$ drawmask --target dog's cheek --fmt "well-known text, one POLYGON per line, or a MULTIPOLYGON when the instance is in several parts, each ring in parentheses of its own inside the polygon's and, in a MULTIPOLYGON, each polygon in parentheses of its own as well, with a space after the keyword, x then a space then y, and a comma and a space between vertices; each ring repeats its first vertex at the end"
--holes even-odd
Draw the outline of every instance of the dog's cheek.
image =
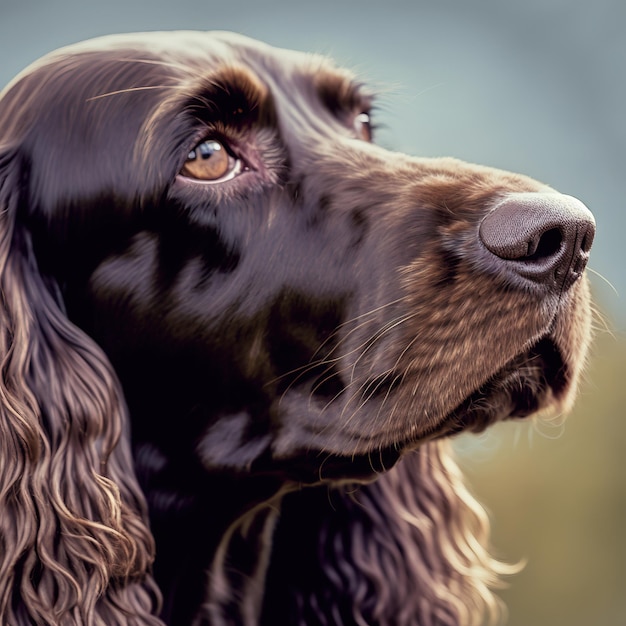
POLYGON ((249 470, 253 462, 267 451, 271 442, 271 435, 267 433, 253 434, 253 419, 250 413, 242 412, 235 414, 221 416, 202 433, 196 448, 197 455, 202 464, 208 471, 223 470, 242 471, 249 470))

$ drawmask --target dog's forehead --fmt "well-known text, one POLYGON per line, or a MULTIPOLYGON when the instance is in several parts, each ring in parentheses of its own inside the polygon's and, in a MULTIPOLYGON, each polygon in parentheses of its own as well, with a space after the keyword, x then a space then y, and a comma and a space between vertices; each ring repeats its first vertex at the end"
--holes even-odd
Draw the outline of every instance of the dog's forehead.
POLYGON ((61 48, 44 57, 39 63, 52 63, 61 57, 75 56, 79 57, 87 53, 98 53, 103 62, 113 58, 122 58, 126 61, 148 59, 158 59, 164 68, 180 69, 204 72, 226 65, 234 63, 245 65, 262 74, 278 66, 283 73, 302 71, 309 73, 310 68, 334 66, 330 60, 320 55, 275 47, 238 33, 223 31, 158 31, 150 32, 109 35, 88 40, 61 48))
POLYGON ((160 59, 170 59, 175 63, 179 60, 185 67, 184 73, 189 76, 189 68, 194 79, 204 76, 219 77, 221 70, 235 66, 247 68, 270 92, 280 90, 282 99, 291 100, 295 92, 303 88, 307 83, 322 91, 327 87, 338 94, 352 91, 352 87, 360 83, 350 70, 337 66, 333 60, 325 55, 277 47, 234 32, 222 31, 176 31, 172 32, 148 33, 145 40, 151 53, 157 53, 160 59))
MULTIPOLYGON (((76 99, 76 106, 88 113, 85 103, 109 102, 112 96, 137 93, 146 107, 152 102, 156 107, 165 92, 172 96, 188 94, 201 90, 213 81, 227 85, 233 67, 246 69, 254 80, 245 83, 262 83, 269 92, 281 92, 281 97, 290 101, 299 90, 310 92, 306 85, 312 85, 319 93, 331 91, 337 94, 353 94, 356 83, 351 72, 337 68, 331 60, 321 55, 278 48, 239 34, 222 31, 162 31, 111 35, 91 39, 61 48, 46 55, 19 74, 0 94, 6 114, 10 115, 10 101, 21 116, 30 107, 25 102, 25 97, 35 109, 43 98, 54 107, 76 99)), ((107 106, 109 113, 113 115, 114 109, 107 106)))

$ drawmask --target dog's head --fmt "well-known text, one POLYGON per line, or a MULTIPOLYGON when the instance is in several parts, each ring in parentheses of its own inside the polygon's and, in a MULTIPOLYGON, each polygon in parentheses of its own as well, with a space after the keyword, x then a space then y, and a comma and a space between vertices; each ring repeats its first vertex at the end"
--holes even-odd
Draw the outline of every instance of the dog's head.
POLYGON ((447 159, 417 159, 387 151, 372 143, 371 95, 350 76, 319 57, 277 50, 230 34, 172 33, 115 37, 75 46, 50 55, 15 80, 0 100, 0 128, 3 259, 19 254, 21 274, 34 273, 56 315, 65 315, 103 349, 122 382, 137 443, 147 442, 166 456, 193 457, 207 470, 287 471, 304 480, 363 474, 390 466, 402 451, 426 440, 468 428, 478 430, 497 420, 570 407, 588 343, 590 309, 587 283, 582 274, 593 235, 593 218, 580 203, 528 178, 447 159))
MULTIPOLYGON (((593 217, 581 203, 526 177, 446 159, 417 159, 383 150, 372 141, 371 95, 349 75, 319 57, 277 50, 242 37, 219 33, 163 33, 105 38, 52 53, 25 71, 0 96, 0 571, 0 614, 10 623, 159 623, 159 592, 150 575, 155 536, 158 544, 157 576, 165 598, 164 619, 187 624, 179 615, 226 621, 226 615, 259 616, 273 508, 244 525, 253 537, 245 550, 234 537, 234 521, 298 482, 371 478, 417 445, 423 448, 361 492, 373 505, 348 507, 327 526, 315 505, 307 522, 324 571, 322 588, 288 591, 307 613, 358 616, 389 622, 477 623, 495 604, 487 589, 499 569, 483 550, 485 522, 434 439, 468 429, 479 430, 498 420, 570 408, 589 341, 590 295, 583 274, 594 232, 593 217), (357 606, 368 589, 376 590, 372 606, 357 606), (151 508, 151 530, 147 527, 146 494, 151 508), (392 576, 395 588, 378 594, 392 576)), ((284 599, 280 541, 268 575, 284 599)))

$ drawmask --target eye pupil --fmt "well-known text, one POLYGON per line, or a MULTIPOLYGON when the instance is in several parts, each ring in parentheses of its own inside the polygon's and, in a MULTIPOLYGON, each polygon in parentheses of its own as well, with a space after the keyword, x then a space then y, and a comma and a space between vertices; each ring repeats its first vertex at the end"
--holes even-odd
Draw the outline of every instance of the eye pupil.
POLYGON ((202 159, 208 159, 214 155, 217 152, 221 151, 222 147, 220 143, 216 141, 204 141, 198 148, 198 150, 202 159))

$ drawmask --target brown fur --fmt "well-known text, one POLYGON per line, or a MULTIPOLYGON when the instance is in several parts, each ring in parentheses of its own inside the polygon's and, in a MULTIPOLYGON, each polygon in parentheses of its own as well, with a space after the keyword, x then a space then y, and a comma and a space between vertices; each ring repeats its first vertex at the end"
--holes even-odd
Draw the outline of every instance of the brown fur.
POLYGON ((494 252, 480 225, 506 202, 536 205, 547 197, 567 211, 573 202, 530 178, 448 159, 420 159, 389 152, 372 143, 367 117, 373 97, 345 71, 318 57, 274 49, 242 37, 220 33, 166 33, 113 37, 77 45, 49 55, 16 78, 0 97, 0 537, 0 621, 10 626, 264 624, 475 626, 502 618, 501 606, 492 591, 510 569, 489 557, 487 516, 465 488, 446 438, 464 430, 479 431, 499 420, 571 408, 589 342, 590 312, 588 284, 581 274, 593 231, 591 217, 583 244, 572 243, 572 261, 557 260, 569 242, 529 252, 544 234, 534 235, 525 258, 503 258, 494 252), (187 155, 205 140, 221 142, 234 176, 209 183, 184 176, 187 155), (569 272, 558 289, 537 278, 536 265, 569 272))

